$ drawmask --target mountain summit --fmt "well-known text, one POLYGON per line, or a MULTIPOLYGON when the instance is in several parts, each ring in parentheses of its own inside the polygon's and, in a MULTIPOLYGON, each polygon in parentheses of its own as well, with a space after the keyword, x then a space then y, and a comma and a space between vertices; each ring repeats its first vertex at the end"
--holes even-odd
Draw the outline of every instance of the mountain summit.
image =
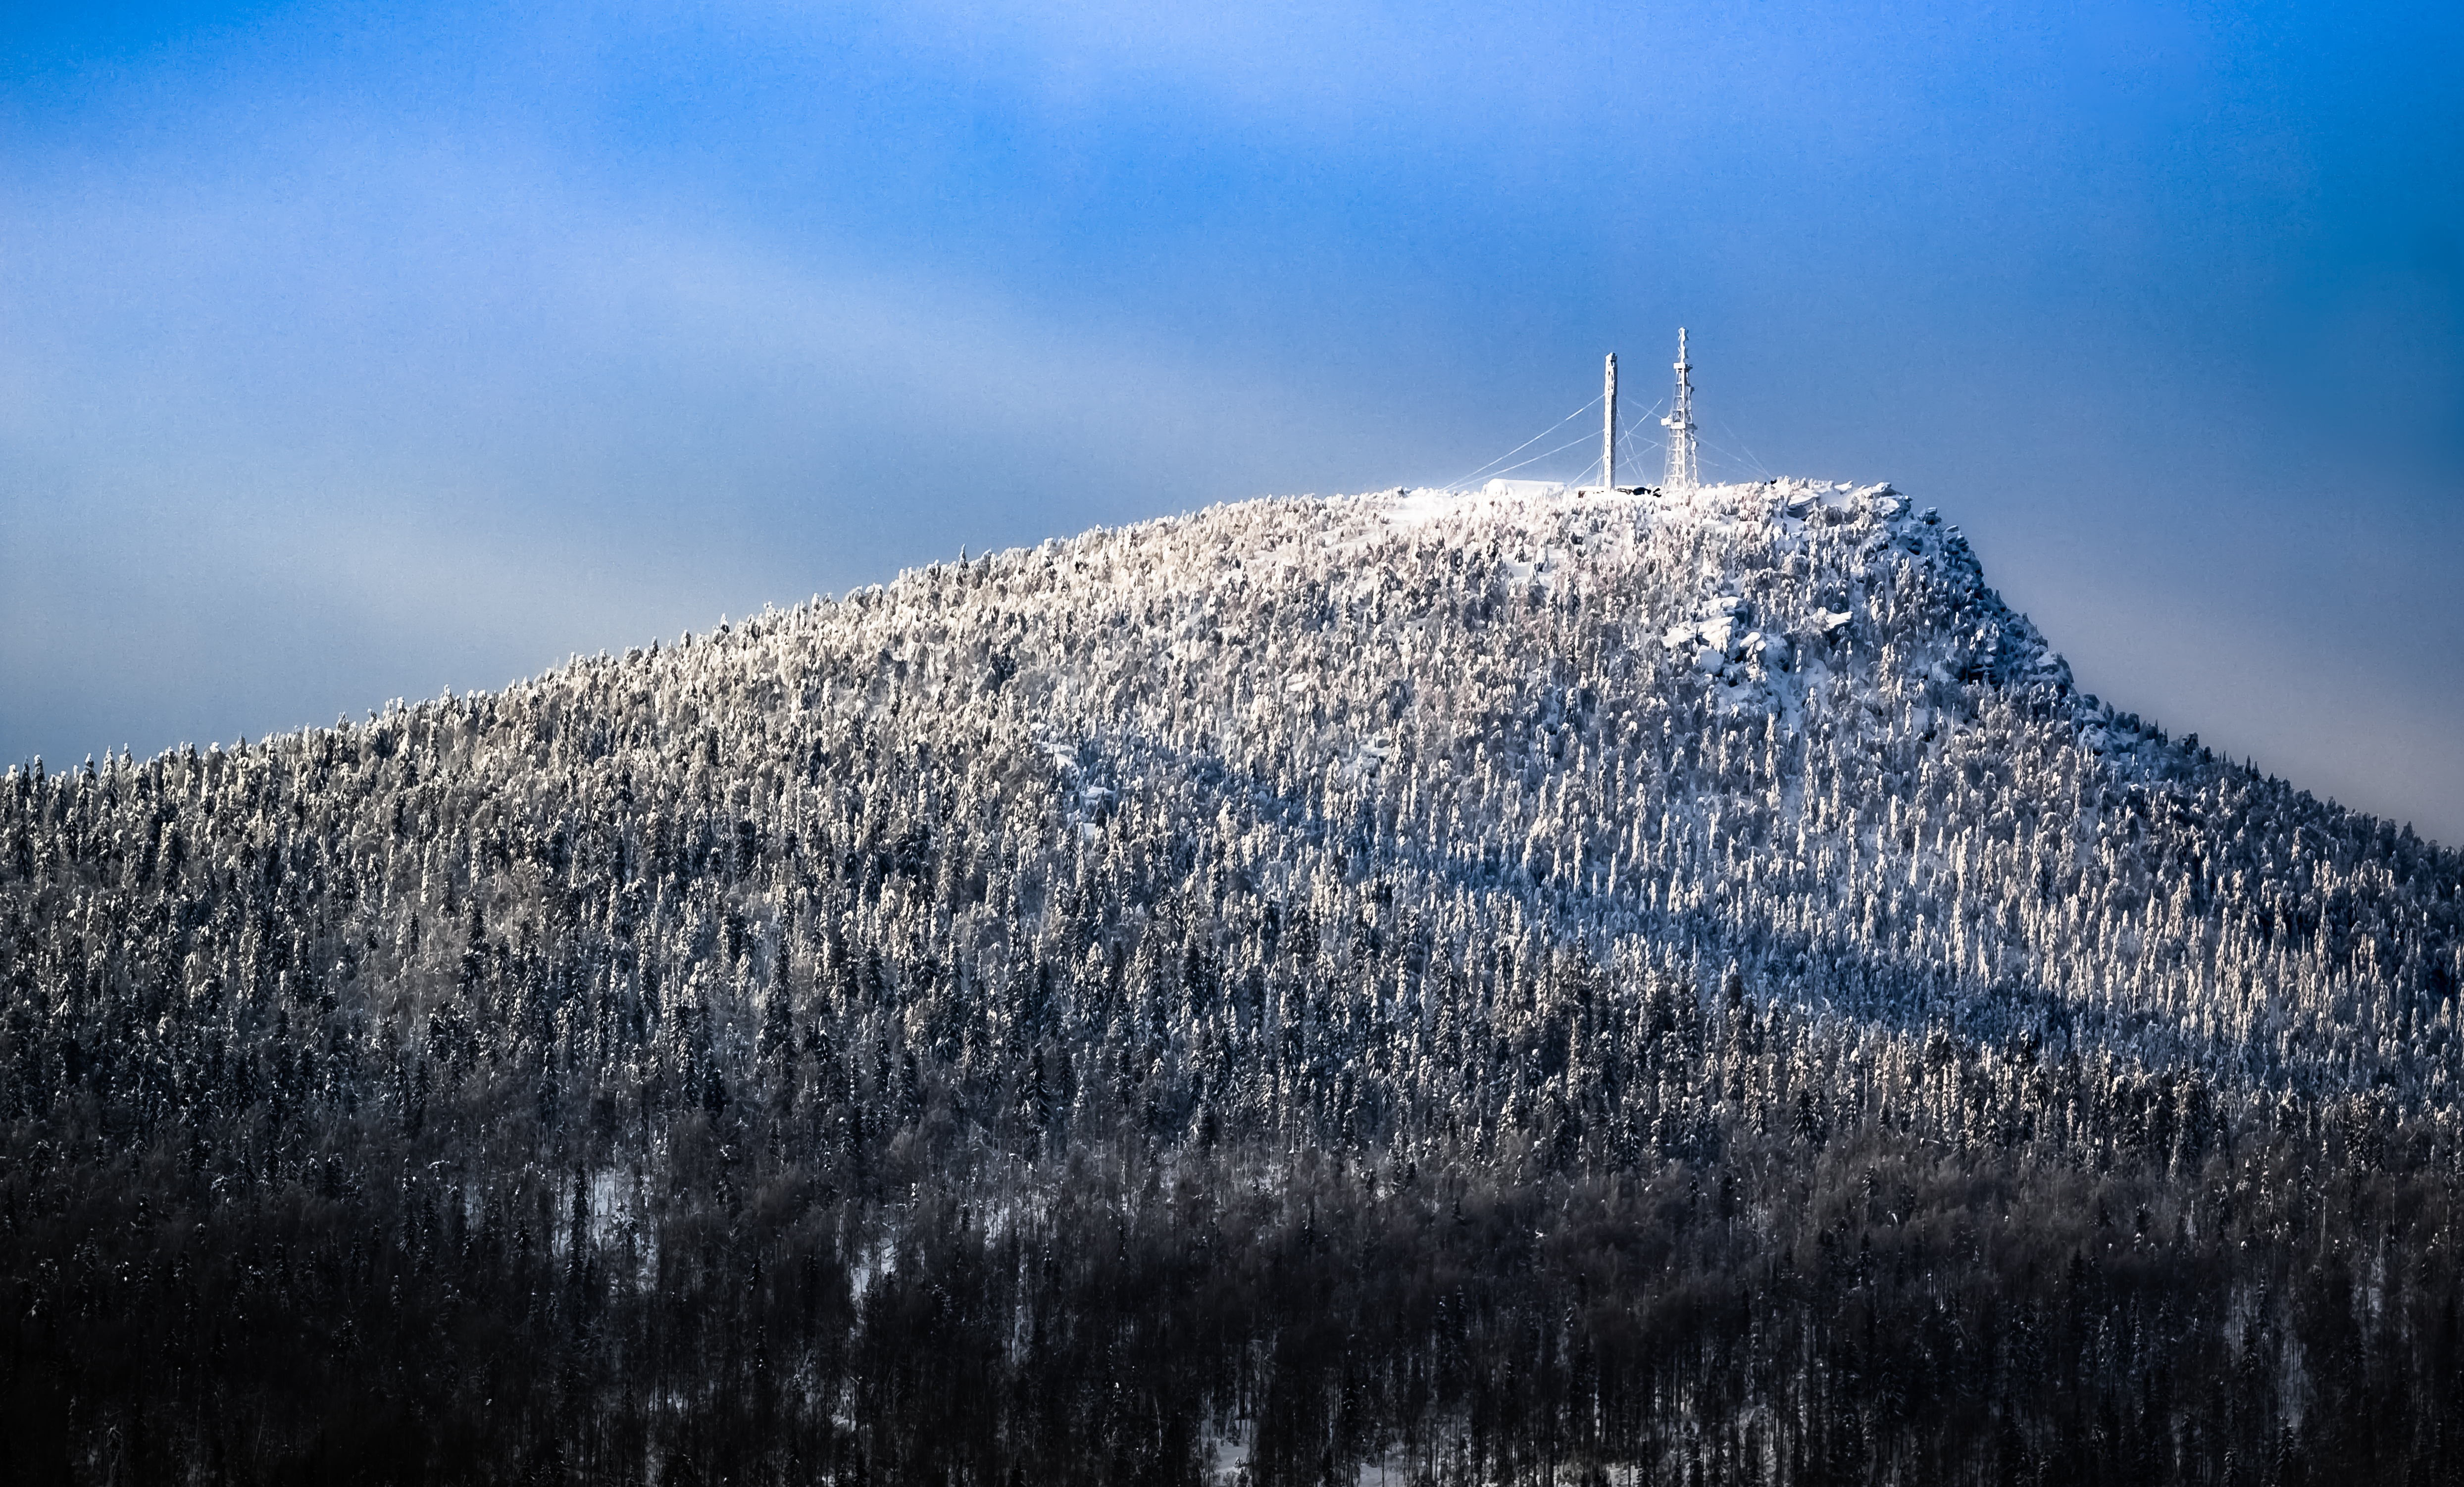
POLYGON ((1960 532, 1884 487, 1783 481, 1661 495, 1406 492, 1245 503, 903 574, 893 584, 250 747, 11 775, 0 806, 4 944, 11 1459, 49 1472, 484 1478, 1320 1481, 1380 1468, 1418 1479, 1871 1480, 1881 1475, 2209 1480, 2464 1463, 2464 1299, 2454 1257, 2464 860, 2103 707, 1991 589, 1960 532))

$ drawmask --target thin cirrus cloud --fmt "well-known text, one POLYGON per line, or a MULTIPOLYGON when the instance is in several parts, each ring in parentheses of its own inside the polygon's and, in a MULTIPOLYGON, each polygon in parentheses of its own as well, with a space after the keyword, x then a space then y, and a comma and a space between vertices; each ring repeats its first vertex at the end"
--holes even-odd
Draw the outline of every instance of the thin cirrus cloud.
POLYGON ((573 205, 546 182, 411 162, 389 169, 386 209, 361 219, 230 190, 28 202, 11 270, 45 286, 41 315, 19 314, 5 375, 24 392, 0 418, 17 488, 7 508, 9 730, 58 756, 58 719, 84 722, 69 749, 259 733, 437 685, 495 685, 558 658, 878 578, 900 563, 1149 513, 1157 473, 1179 461, 1237 467, 1241 438, 1310 440, 1312 418, 1271 388, 1229 382, 1161 348, 1039 321, 974 292, 788 261, 724 238, 573 205), (117 301, 130 278, 181 286, 169 315, 117 301), (390 271, 382 293, 348 266, 374 261, 390 271), (936 508, 929 528, 902 519, 920 498, 936 508))

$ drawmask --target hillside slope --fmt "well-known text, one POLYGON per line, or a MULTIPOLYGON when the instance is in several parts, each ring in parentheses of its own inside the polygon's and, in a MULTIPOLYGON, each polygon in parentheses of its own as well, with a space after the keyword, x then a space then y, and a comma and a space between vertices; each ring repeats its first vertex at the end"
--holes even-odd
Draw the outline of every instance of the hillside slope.
MULTIPOLYGON (((358 1362, 361 1395, 274 1403, 243 1476, 328 1456, 427 1474, 810 1472, 1193 1476, 1238 1459, 1263 1481, 1380 1460, 1484 1479, 1577 1461, 1727 1471, 1750 1454, 1808 1481, 1885 1469, 2087 1466, 2155 1449, 2204 1480, 2234 1434, 2261 1432, 2271 1463, 2455 1460, 2417 1412, 2456 1384, 2451 1245, 2464 860, 2102 709, 1988 586, 1961 536, 1886 489, 1781 483, 1659 496, 1488 499, 1423 493, 1248 503, 906 574, 895 583, 542 676, 240 748, 10 777, 0 827, 10 1270, 23 1296, 12 1407, 67 1471, 96 1473, 123 1411, 204 1387, 255 1400, 231 1332, 358 1362), (1969 1305, 2042 1308, 2024 1359, 1942 1310, 1945 1283, 1969 1305), (440 1377, 437 1349, 555 1363, 554 1385, 440 1377), (2321 1420, 2373 1390, 2406 1430, 2319 1437, 2321 1420), (362 1449, 388 1429, 447 1441, 429 1455, 362 1449), (1779 1333, 1832 1370, 1773 1376, 1779 1333), (1360 1279, 1384 1253, 1414 1257, 1392 1296, 1360 1279), (2289 1192, 2266 1174, 2305 1166, 2345 1186, 2289 1192), (479 1402, 539 1388, 516 1426, 479 1402), (1725 1307, 1789 1321, 1731 1335, 1725 1307), (989 1361, 944 1356, 980 1330, 989 1361)), ((180 1460, 237 1451, 203 1417, 152 1438, 180 1460)))

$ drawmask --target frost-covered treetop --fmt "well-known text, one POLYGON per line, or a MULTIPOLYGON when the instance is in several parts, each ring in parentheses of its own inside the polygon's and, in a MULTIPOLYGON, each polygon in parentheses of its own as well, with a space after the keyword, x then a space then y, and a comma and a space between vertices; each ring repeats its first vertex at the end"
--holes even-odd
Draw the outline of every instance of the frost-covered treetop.
MULTIPOLYGON (((41 952, 12 962, 22 1005, 99 1018, 99 985, 255 1026, 279 1006, 339 997, 404 1089, 420 1040, 492 1023, 463 1005, 480 987, 561 987, 597 1020, 594 1059, 684 1038, 720 1082, 747 1078, 762 1026, 823 1027, 831 1046, 908 1047, 919 1073, 1015 1084, 1030 1056, 1135 1069, 1169 1131, 1335 1123, 1364 1139, 1486 1139, 1545 1108, 1510 1066, 1435 1094, 1427 1082, 1548 1026, 1547 1001, 1598 983, 1617 1048, 1652 1007, 1717 1007, 1728 978, 1796 1022, 1785 1088, 1832 1089, 1940 1035, 2195 1077, 2254 1099, 2359 1087, 2442 1110, 2453 1097, 2464 873, 2455 855, 2233 765, 2081 696, 2036 629, 1993 595, 1960 533, 1886 487, 1778 481, 1661 496, 1407 492, 1244 502, 901 574, 894 582, 558 669, 497 693, 443 698, 245 747, 9 779, 0 905, 41 952)), ((1621 1147, 1694 1139, 1684 1119, 1628 1112, 1621 1147)))

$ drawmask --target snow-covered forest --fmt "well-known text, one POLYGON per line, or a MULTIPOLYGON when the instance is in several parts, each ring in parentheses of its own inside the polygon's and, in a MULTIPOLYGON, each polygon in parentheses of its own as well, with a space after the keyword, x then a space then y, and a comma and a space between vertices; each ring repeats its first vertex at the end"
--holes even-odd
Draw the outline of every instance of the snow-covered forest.
POLYGON ((1668 496, 1407 494, 1253 502, 910 572, 893 583, 561 668, 496 694, 441 698, 241 746, 11 772, 0 796, 0 1221, 8 1467, 18 1479, 781 1481, 2272 1481, 2464 1473, 2463 1064, 2464 858, 2100 705, 1987 584, 1960 532, 1887 489, 1781 482, 1668 496))

